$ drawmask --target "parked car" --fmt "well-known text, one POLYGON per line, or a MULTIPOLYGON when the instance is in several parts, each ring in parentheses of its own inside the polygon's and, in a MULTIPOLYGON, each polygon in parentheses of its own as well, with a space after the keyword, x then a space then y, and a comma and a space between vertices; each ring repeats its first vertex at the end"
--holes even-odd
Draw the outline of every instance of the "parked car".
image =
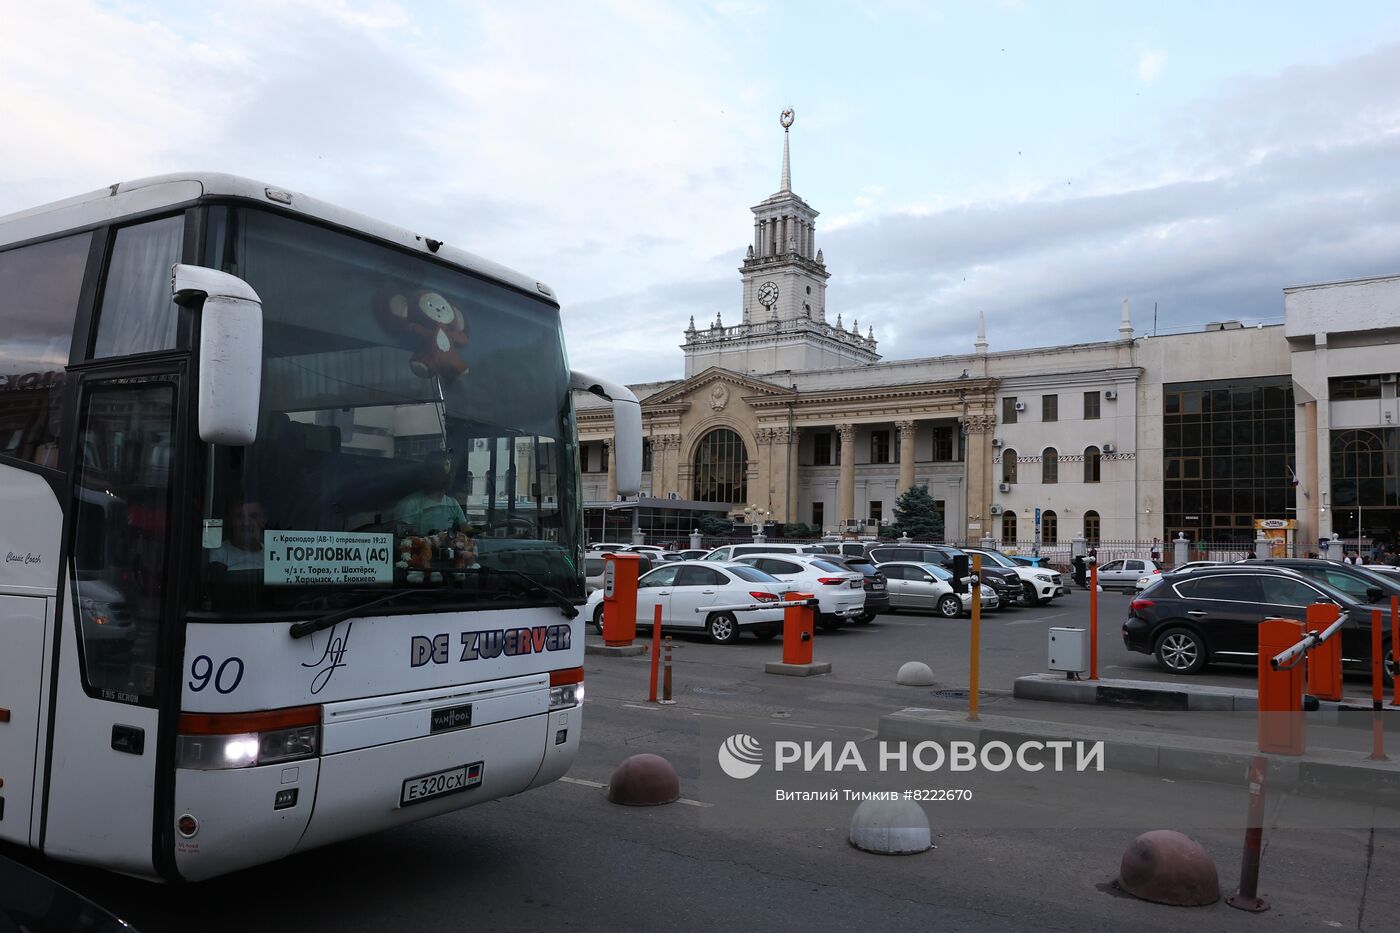
MULTIPOLYGON (((1204 567, 1224 566, 1223 562, 1207 560, 1197 560, 1187 562, 1170 570, 1174 573, 1204 567)), ((1146 574, 1139 578, 1134 589, 1140 592, 1148 588, 1160 578, 1160 574, 1146 574)))
POLYGON ((606 561, 600 556, 587 555, 584 560, 585 568, 585 586, 586 596, 590 596, 597 590, 602 589, 604 572, 606 561))
POLYGON ((829 555, 822 559, 843 566, 849 569, 863 574, 866 598, 864 612, 852 620, 860 624, 867 624, 881 613, 886 612, 890 609, 887 581, 885 576, 874 563, 864 556, 856 557, 837 555, 829 555))
MULTIPOLYGON (((712 641, 723 644, 736 641, 743 630, 763 639, 773 638, 780 631, 783 615, 781 608, 740 611, 722 610, 707 612, 704 607, 779 602, 782 594, 790 588, 787 584, 747 564, 689 561, 663 565, 640 577, 637 592, 637 626, 648 629, 653 625, 656 607, 661 606, 663 628, 706 632, 712 641)), ((585 615, 601 633, 603 623, 603 592, 600 588, 589 597, 585 607, 585 615)))
MULTIPOLYGON (((1195 674, 1212 661, 1257 664, 1257 627, 1264 618, 1273 617, 1306 620, 1307 606, 1317 603, 1336 603, 1348 616, 1341 633, 1344 667, 1365 670, 1371 656, 1370 606, 1325 583, 1287 568, 1240 564, 1233 564, 1174 572, 1158 577, 1157 583, 1132 601, 1122 630, 1126 649, 1154 655, 1162 669, 1175 674, 1195 674)), ((1387 661, 1394 659, 1388 631, 1382 637, 1387 661)))
POLYGON ((1162 573, 1162 567, 1154 560, 1142 558, 1128 558, 1098 564, 1098 584, 1105 590, 1117 589, 1127 591, 1135 590, 1138 579, 1144 576, 1154 576, 1162 573))
POLYGON ((589 544, 588 549, 591 552, 599 552, 604 553, 628 550, 631 546, 627 544, 604 542, 589 544))
POLYGON ((708 549, 685 549, 672 552, 671 551, 665 552, 662 556, 664 561, 700 560, 705 558, 710 553, 708 549))
MULTIPOLYGON (((933 563, 952 573, 955 559, 960 556, 968 557, 970 567, 970 555, 958 548, 945 545, 884 545, 870 549, 870 557, 878 565, 893 561, 933 563)), ((984 561, 982 572, 982 582, 996 591, 1000 609, 1028 600, 1028 593, 1016 568, 1004 567, 994 562, 984 561)), ((966 592, 963 586, 955 586, 959 592, 966 592)))
POLYGON ((739 557, 739 561, 750 565, 782 581, 786 590, 813 594, 819 601, 817 622, 823 629, 835 629, 844 620, 858 616, 865 610, 865 578, 861 572, 852 570, 826 559, 829 555, 785 554, 761 554, 739 557))
MULTIPOLYGON (((880 570, 887 576, 891 612, 901 609, 933 611, 946 618, 955 618, 964 612, 971 612, 972 592, 955 593, 952 584, 953 578, 951 572, 935 563, 898 561, 880 565, 880 570)), ((985 584, 979 587, 982 609, 997 609, 999 600, 995 590, 985 584)))
POLYGON ((643 553, 650 557, 655 561, 659 561, 663 559, 666 552, 664 548, 654 545, 629 545, 622 550, 629 552, 643 553))
POLYGON ((1022 555, 1005 555, 1013 561, 1024 566, 1031 567, 1043 567, 1048 566, 1048 558, 1037 555, 1032 556, 1022 555))
POLYGON ((802 545, 792 544, 751 543, 747 544, 721 546, 709 552, 703 559, 713 561, 731 561, 739 557, 756 554, 767 554, 771 553, 820 555, 825 553, 820 546, 807 544, 802 545))
POLYGON ((1400 580, 1374 570, 1375 565, 1348 565, 1323 559, 1283 558, 1264 558, 1242 562, 1251 566, 1266 566, 1287 568, 1327 584, 1341 591, 1360 603, 1389 605, 1392 596, 1400 596, 1400 580))
POLYGON ((1028 605, 1035 606, 1052 600, 1058 596, 1066 595, 1068 591, 1059 573, 1049 568, 1027 567, 1019 565, 1008 556, 998 551, 978 548, 965 548, 968 554, 976 554, 983 557, 982 570, 985 577, 989 562, 1001 568, 1010 570, 1016 574, 1020 580, 1025 594, 1025 601, 1028 605))

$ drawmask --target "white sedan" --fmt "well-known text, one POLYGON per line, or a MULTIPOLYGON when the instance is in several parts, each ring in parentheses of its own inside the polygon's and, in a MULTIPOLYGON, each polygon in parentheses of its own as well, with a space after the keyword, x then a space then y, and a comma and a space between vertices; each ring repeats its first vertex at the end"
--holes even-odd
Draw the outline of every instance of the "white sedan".
MULTIPOLYGON (((781 608, 736 611, 725 609, 706 611, 707 606, 721 607, 781 602, 782 593, 792 587, 747 564, 688 561, 668 563, 642 575, 637 583, 637 628, 650 628, 654 622, 656 608, 660 607, 663 628, 705 631, 714 642, 724 644, 736 641, 741 631, 749 631, 761 639, 771 638, 780 632, 783 615, 781 608)), ((601 633, 603 624, 603 590, 599 589, 589 596, 584 613, 601 633)))
POLYGON ((823 559, 821 555, 789 554, 761 554, 741 557, 737 559, 783 582, 786 590, 813 594, 819 602, 818 624, 825 629, 836 628, 844 620, 862 614, 865 603, 864 575, 859 572, 823 559))
MULTIPOLYGON (((1144 591, 1160 579, 1162 571, 1159 569, 1138 579, 1135 586, 1137 592, 1144 591)), ((1187 562, 1176 568, 1172 568, 1169 572, 1176 572, 1189 570, 1199 567, 1220 566, 1222 562, 1209 560, 1198 560, 1187 562)))

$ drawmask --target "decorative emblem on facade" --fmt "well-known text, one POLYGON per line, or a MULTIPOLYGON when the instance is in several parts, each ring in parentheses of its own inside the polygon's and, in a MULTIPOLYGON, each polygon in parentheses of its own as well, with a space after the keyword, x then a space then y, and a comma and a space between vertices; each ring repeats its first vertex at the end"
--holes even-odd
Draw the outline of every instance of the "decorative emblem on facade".
POLYGON ((987 433, 993 430, 996 424, 996 419, 995 415, 987 414, 976 414, 967 416, 964 423, 969 434, 978 433, 987 433))
POLYGON ((729 391, 723 383, 716 383, 712 389, 710 395, 710 402, 712 409, 717 412, 721 411, 726 407, 729 399, 729 391))

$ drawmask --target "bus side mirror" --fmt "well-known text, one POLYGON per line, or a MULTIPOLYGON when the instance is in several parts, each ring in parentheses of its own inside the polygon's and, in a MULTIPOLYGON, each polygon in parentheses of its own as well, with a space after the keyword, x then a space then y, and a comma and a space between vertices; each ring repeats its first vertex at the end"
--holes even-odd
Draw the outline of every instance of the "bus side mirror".
POLYGON ((614 428, 614 444, 613 455, 615 464, 617 492, 624 497, 639 495, 641 482, 642 440, 642 426, 640 405, 635 395, 624 386, 574 371, 571 375, 571 388, 597 395, 611 402, 614 428))
POLYGON ((208 443, 235 446, 248 446, 256 440, 260 401, 263 341, 261 300, 254 290, 240 278, 209 268, 178 263, 172 267, 172 294, 176 303, 187 307, 201 306, 198 387, 198 428, 201 439, 208 443))

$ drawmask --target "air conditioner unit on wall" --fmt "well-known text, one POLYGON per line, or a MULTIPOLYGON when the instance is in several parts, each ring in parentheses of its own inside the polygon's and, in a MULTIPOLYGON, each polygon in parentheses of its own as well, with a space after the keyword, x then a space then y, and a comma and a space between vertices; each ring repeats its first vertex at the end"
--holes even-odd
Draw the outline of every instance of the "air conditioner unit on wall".
POLYGON ((679 500, 680 497, 678 492, 674 491, 669 491, 667 494, 667 499, 672 500, 679 500))
POLYGON ((1397 380, 1397 374, 1393 373, 1386 374, 1382 374, 1379 378, 1381 383, 1395 383, 1397 380))
POLYGON ((1011 492, 1011 484, 1003 482, 999 484, 999 491, 1007 493, 1011 492))
POLYGON ((991 440, 991 444, 994 448, 1003 446, 1003 441, 999 438, 994 438, 991 440))
POLYGON ((1110 400, 1115 400, 1117 397, 1117 391, 1112 389, 1104 391, 1104 398, 1110 400))
POLYGON ((1014 404, 1014 409, 1019 412, 1026 410, 1026 406, 1024 402, 1019 402, 1019 401, 1014 404))
POLYGON ((997 515, 1001 514, 1003 510, 1002 506, 994 504, 989 507, 989 513, 992 515, 997 515))
POLYGON ((1103 453, 1113 453, 1115 450, 1115 446, 1110 443, 1103 444, 1101 449, 1103 453))

